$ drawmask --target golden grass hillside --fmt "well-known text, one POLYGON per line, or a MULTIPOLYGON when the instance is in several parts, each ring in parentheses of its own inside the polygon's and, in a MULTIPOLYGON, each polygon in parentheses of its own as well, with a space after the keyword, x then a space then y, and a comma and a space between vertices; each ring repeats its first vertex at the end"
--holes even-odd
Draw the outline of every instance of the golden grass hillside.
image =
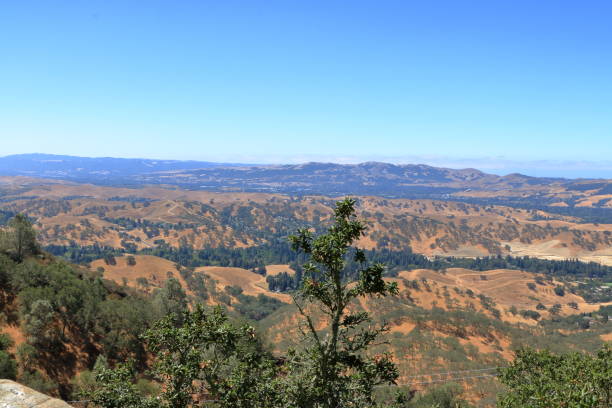
MULTIPOLYGON (((13 178, 2 185, 3 200, 0 209, 11 213, 23 212, 35 218, 43 244, 66 245, 97 245, 133 249, 153 248, 162 242, 173 247, 187 245, 197 249, 208 247, 244 247, 264 244, 272 239, 292 233, 301 226, 328 223, 335 199, 319 196, 296 198, 275 194, 218 193, 157 187, 121 188, 17 178, 13 178)), ((580 222, 577 218, 534 210, 446 201, 395 199, 359 197, 357 214, 369 224, 369 234, 358 243, 365 248, 411 249, 426 256, 441 255, 471 257, 495 254, 524 255, 552 259, 575 258, 612 265, 612 225, 580 222)))

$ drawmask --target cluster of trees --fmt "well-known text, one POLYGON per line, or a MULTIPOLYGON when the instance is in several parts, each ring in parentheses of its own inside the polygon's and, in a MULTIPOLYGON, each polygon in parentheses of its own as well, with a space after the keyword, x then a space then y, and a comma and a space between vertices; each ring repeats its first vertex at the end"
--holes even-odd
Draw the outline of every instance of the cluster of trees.
MULTIPOLYGON (((502 198, 480 198, 466 197, 461 199, 465 202, 487 206, 493 205, 506 206, 535 211, 541 210, 553 214, 557 214, 561 216, 569 216, 578 218, 587 223, 593 223, 612 224, 612 209, 603 207, 580 207, 574 206, 582 196, 575 196, 577 197, 563 200, 568 204, 568 207, 550 206, 559 199, 555 198, 556 197, 539 199, 542 202, 534 202, 534 197, 520 198, 516 197, 502 198)), ((533 219, 543 219, 540 216, 534 215, 533 219)))
MULTIPOLYGON (((432 259, 408 250, 398 251, 388 249, 364 250, 367 257, 373 262, 386 263, 389 277, 401 270, 421 268, 440 270, 457 267, 481 271, 496 269, 514 269, 545 274, 556 277, 585 277, 612 280, 612 267, 593 262, 583 262, 575 259, 561 260, 548 260, 530 257, 498 256, 471 258, 437 257, 432 259)), ((296 254, 284 239, 269 243, 245 248, 211 247, 197 250, 187 246, 176 248, 163 243, 154 248, 145 248, 136 253, 158 256, 186 266, 194 267, 207 265, 238 267, 253 270, 263 274, 265 265, 274 264, 291 264, 295 269, 306 260, 303 254, 296 254)), ((61 246, 53 245, 44 249, 57 256, 62 256, 74 263, 85 263, 111 255, 120 255, 126 251, 97 245, 89 246, 61 246)), ((290 283, 286 277, 273 278, 269 281, 274 289, 287 290, 296 288, 296 282, 301 281, 301 275, 297 275, 294 282, 290 283)), ((356 271, 355 265, 348 261, 347 270, 350 278, 351 271, 356 271)))
POLYGON ((12 341, 5 337, 0 338, 0 376, 13 378, 42 391, 70 395, 66 384, 55 384, 48 374, 64 371, 69 372, 74 368, 69 365, 77 363, 66 345, 73 344, 94 356, 102 353, 112 361, 131 358, 140 366, 146 364, 147 352, 139 336, 156 321, 169 314, 180 314, 187 306, 187 296, 176 279, 169 279, 165 286, 149 296, 114 285, 95 274, 77 268, 63 261, 54 259, 39 251, 34 230, 27 218, 19 215, 10 221, 9 228, 3 230, 0 251, 0 321, 4 324, 19 325, 26 338, 26 342, 19 345, 13 353, 8 352, 12 341))
POLYGON ((494 257, 466 258, 445 258, 445 262, 449 265, 444 267, 460 267, 480 271, 496 269, 514 269, 537 273, 541 273, 558 277, 568 276, 579 277, 612 278, 612 267, 593 262, 583 262, 576 259, 560 260, 548 260, 524 256, 525 257, 501 256, 492 256, 494 257))
POLYGON ((113 256, 119 256, 125 253, 125 249, 119 249, 107 246, 103 246, 96 243, 94 245, 82 246, 73 241, 70 245, 48 245, 44 247, 45 251, 53 255, 64 259, 71 263, 84 265, 90 263, 95 260, 103 258, 107 259, 113 256))

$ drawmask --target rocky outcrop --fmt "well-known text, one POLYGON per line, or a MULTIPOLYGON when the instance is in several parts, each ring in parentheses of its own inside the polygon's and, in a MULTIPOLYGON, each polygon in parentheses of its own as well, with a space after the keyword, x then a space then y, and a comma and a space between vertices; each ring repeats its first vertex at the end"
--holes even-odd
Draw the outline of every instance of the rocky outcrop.
POLYGON ((0 380, 0 408, 71 408, 71 406, 61 400, 53 398, 10 380, 0 380))

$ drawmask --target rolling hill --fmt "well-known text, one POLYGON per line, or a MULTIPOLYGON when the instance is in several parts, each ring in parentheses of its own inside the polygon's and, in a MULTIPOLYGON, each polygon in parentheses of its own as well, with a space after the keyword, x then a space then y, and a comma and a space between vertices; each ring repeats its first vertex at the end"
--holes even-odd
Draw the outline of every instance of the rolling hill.
MULTIPOLYGON (((215 247, 249 247, 277 242, 304 225, 314 225, 321 229, 329 220, 335 198, 320 196, 293 197, 276 194, 250 193, 221 193, 157 187, 127 188, 13 177, 0 179, 0 211, 5 221, 13 214, 22 212, 35 219, 43 245, 69 246, 73 245, 86 246, 98 245, 132 252, 165 245, 175 248, 186 246, 196 249, 215 247)), ((575 258, 612 265, 612 224, 588 222, 581 218, 537 210, 494 205, 470 204, 456 201, 393 199, 366 196, 358 198, 358 213, 369 225, 369 235, 360 242, 361 247, 372 249, 410 250, 428 256, 446 256, 469 257, 492 255, 534 256, 549 259, 575 258)))

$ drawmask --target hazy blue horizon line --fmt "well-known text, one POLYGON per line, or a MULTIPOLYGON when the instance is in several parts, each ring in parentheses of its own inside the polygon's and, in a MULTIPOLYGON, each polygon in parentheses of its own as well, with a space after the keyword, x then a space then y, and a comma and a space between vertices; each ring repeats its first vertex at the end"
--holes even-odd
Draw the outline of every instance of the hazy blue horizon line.
POLYGON ((237 160, 227 160, 227 155, 217 155, 217 159, 190 159, 111 156, 85 156, 79 155, 33 152, 35 153, 17 153, 1 156, 0 159, 21 156, 44 156, 89 159, 109 159, 144 160, 166 162, 198 162, 230 166, 267 166, 300 165, 311 163, 318 163, 342 165, 356 165, 371 162, 381 163, 401 166, 406 165, 425 166, 461 170, 473 169, 489 174, 504 176, 517 173, 525 176, 555 178, 576 179, 612 179, 612 161, 603 161, 548 159, 520 160, 502 157, 461 158, 455 157, 417 155, 401 157, 385 156, 363 157, 355 155, 349 155, 341 157, 333 155, 294 155, 290 156, 278 155, 257 159, 253 156, 243 155, 233 155, 237 160))

